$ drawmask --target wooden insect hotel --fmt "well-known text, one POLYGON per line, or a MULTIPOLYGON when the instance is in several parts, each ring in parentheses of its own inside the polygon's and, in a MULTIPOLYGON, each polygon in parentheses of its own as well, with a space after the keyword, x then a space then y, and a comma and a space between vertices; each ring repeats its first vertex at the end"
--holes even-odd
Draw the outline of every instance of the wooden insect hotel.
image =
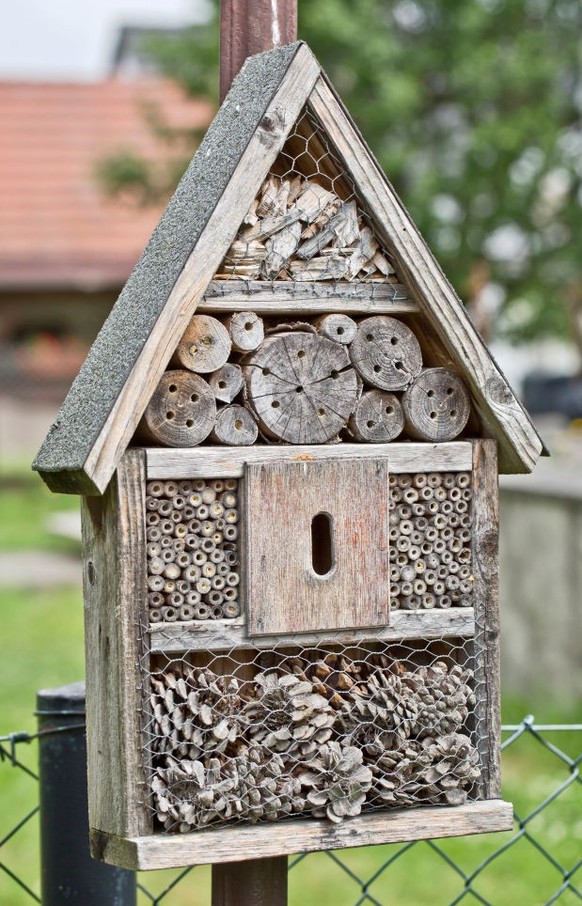
POLYGON ((99 858, 131 868, 155 868, 511 828, 512 809, 500 799, 497 565, 497 475, 531 470, 544 446, 308 47, 299 42, 251 58, 246 62, 92 349, 34 463, 51 489, 83 495, 84 586, 86 605, 89 790, 93 853, 99 858))

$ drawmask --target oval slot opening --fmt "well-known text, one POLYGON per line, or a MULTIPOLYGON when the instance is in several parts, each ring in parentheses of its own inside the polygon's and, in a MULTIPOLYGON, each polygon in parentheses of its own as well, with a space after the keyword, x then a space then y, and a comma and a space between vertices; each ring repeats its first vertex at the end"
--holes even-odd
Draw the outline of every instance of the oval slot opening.
POLYGON ((332 518, 329 513, 321 512, 313 516, 311 527, 311 540, 312 566, 315 573, 320 576, 325 576, 329 574, 334 566, 333 528, 332 523, 332 518))

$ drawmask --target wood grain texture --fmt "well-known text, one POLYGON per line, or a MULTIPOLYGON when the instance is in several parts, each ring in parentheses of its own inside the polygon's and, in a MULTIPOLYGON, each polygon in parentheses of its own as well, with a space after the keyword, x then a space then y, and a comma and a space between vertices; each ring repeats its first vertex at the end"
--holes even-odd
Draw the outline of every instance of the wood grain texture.
POLYGON ((169 479, 220 478, 243 477, 245 463, 262 462, 324 461, 331 458, 355 456, 362 459, 388 458, 390 473, 457 471, 469 471, 472 467, 472 449, 470 441, 459 441, 449 443, 437 444, 405 442, 401 443, 363 445, 344 443, 340 445, 270 446, 215 448, 208 446, 197 449, 163 449, 150 448, 146 450, 148 478, 169 479))
POLYGON ((491 429, 499 443, 499 463, 502 472, 531 471, 542 451, 543 445, 520 402, 516 398, 469 318, 463 306, 403 206, 367 148, 353 123, 323 75, 317 82, 309 99, 309 107, 318 122, 327 133, 332 145, 355 183, 362 203, 372 216, 380 239, 393 254, 398 272, 455 362, 471 391, 482 419, 491 429))
POLYGON ((287 857, 281 856, 274 858, 251 860, 215 865, 212 869, 212 895, 211 906, 287 906, 287 857))
POLYGON ((91 827, 119 835, 143 834, 150 831, 151 823, 145 804, 147 787, 142 760, 141 713, 142 709, 141 688, 143 680, 141 672, 142 644, 147 625, 144 611, 145 567, 145 525, 144 521, 145 459, 143 451, 130 451, 124 456, 104 498, 85 498, 82 507, 86 644, 86 687, 89 809, 91 827))
POLYGON ((191 371, 200 374, 206 374, 219 369, 227 362, 232 346, 228 330, 222 323, 212 316, 205 314, 196 314, 191 319, 172 356, 172 363, 179 368, 186 368, 191 371))
POLYGON ((400 434, 404 426, 404 418, 401 404, 398 398, 390 392, 374 389, 364 391, 351 416, 348 423, 348 428, 352 436, 360 442, 375 443, 385 443, 394 441, 400 434))
POLYGON ((249 636, 386 625, 389 621, 388 480, 387 460, 337 459, 321 462, 251 463, 246 466, 244 488, 245 550, 245 594, 249 636), (323 529, 313 521, 319 514, 325 514, 321 521, 328 526, 329 539, 321 539, 323 529))
POLYGON ((473 537, 472 560, 476 632, 475 636, 476 662, 475 676, 477 699, 475 714, 477 742, 481 756, 483 773, 480 792, 486 799, 500 796, 500 687, 498 546, 499 528, 497 453, 495 441, 478 440, 473 442, 473 537))
POLYGON ((419 374, 406 390, 402 398, 402 407, 408 436, 416 439, 441 442, 454 440, 464 429, 470 416, 470 400, 469 395, 463 383, 455 373, 443 368, 426 368, 419 374))
POLYGON ((336 436, 345 425, 356 403, 359 388, 357 374, 351 366, 346 347, 317 334, 298 332, 268 336, 259 349, 247 357, 243 368, 249 401, 262 429, 268 436, 294 444, 323 444, 336 436))
POLYGON ((198 375, 184 369, 174 369, 164 373, 153 393, 139 425, 139 435, 156 443, 174 447, 190 447, 201 443, 210 433, 214 427, 216 415, 216 406, 214 394, 206 381, 198 375))
POLYGON ((291 820, 260 826, 239 828, 234 845, 232 830, 204 831, 190 834, 142 836, 124 840, 112 835, 93 832, 91 836, 92 852, 106 862, 132 870, 149 870, 200 864, 243 861, 250 858, 266 858, 297 853, 455 836, 511 830, 513 826, 513 808, 510 804, 498 799, 479 802, 469 802, 459 807, 426 807, 382 812, 349 819, 337 824, 321 820, 291 820))
POLYGON ((422 366, 422 352, 416 336, 402 321, 381 315, 363 319, 358 325, 356 335, 350 346, 350 358, 361 377, 370 385, 387 391, 400 391, 406 389, 409 385, 420 373, 422 366))
POLYGON ((266 173, 278 154, 320 71, 318 64, 310 50, 301 44, 251 140, 245 148, 234 172, 180 275, 176 281, 161 314, 149 335, 124 387, 111 410, 86 460, 83 470, 102 493, 105 489, 118 461, 129 442, 146 405, 200 300, 259 189, 266 173))
POLYGON ((249 409, 239 405, 233 405, 222 408, 217 415, 214 429, 212 433, 212 438, 215 442, 226 445, 237 445, 247 446, 252 444, 256 441, 258 434, 258 427, 253 415, 249 409))
POLYGON ((350 314, 384 313, 398 315, 418 312, 419 307, 403 285, 389 283, 339 282, 331 284, 304 281, 297 284, 291 281, 275 282, 233 279, 229 280, 215 280, 210 283, 199 306, 199 312, 218 313, 247 310, 266 315, 325 314, 334 312, 350 314))
MULTIPOLYGON (((455 607, 441 610, 391 611, 390 625, 369 630, 353 629, 330 632, 304 632, 297 641, 303 646, 312 646, 325 644, 350 645, 366 641, 396 642, 413 639, 473 638, 475 630, 474 613, 472 608, 455 607)), ((229 650, 236 647, 243 648, 249 644, 246 626, 240 623, 215 621, 201 623, 179 624, 154 624, 150 626, 150 641, 151 651, 170 655, 181 653, 186 650, 201 651, 229 650)), ((278 636, 256 636, 253 640, 253 647, 260 649, 287 647, 294 642, 293 637, 282 638, 278 636)))

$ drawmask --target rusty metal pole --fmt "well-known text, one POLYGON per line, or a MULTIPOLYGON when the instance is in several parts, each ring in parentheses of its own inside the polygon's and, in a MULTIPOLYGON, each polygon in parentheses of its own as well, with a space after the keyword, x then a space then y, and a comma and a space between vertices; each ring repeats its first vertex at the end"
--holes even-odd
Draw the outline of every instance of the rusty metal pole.
POLYGON ((221 0, 220 21, 220 95, 221 103, 226 95, 234 78, 242 66, 247 57, 278 46, 294 42, 297 38, 297 0, 221 0))
MULTIPOLYGON (((297 38, 297 0, 221 0, 220 9, 220 100, 224 99, 234 78, 241 68, 247 57, 275 47, 294 42, 297 38)), ((287 906, 287 857, 276 857, 212 866, 212 906, 287 906)))

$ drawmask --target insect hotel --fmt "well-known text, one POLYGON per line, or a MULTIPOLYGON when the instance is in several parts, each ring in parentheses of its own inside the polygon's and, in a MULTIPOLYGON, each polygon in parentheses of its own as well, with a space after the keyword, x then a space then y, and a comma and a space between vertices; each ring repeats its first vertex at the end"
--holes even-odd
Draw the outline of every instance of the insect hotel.
POLYGON ((251 58, 246 62, 93 347, 33 466, 53 491, 82 494, 90 819, 94 856, 130 869, 242 860, 292 852, 510 829, 512 806, 500 800, 497 563, 497 472, 528 472, 543 451, 542 442, 308 47, 299 42, 251 58))

